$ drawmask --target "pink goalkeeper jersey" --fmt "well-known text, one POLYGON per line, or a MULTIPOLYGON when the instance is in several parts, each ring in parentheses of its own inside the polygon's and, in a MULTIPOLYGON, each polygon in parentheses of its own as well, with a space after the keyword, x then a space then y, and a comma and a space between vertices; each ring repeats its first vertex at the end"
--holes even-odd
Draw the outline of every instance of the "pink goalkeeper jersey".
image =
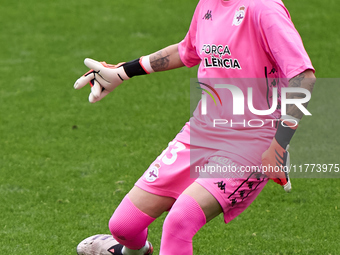
POLYGON ((254 163, 260 164, 261 155, 268 147, 275 133, 276 127, 275 119, 280 118, 280 95, 281 87, 287 86, 289 79, 308 69, 314 70, 310 60, 304 48, 302 41, 291 20, 288 11, 280 0, 201 0, 197 6, 188 33, 178 47, 179 53, 182 61, 186 66, 191 67, 199 64, 198 75, 198 83, 201 88, 206 99, 206 104, 200 101, 190 121, 185 129, 177 135, 176 139, 190 144, 223 150, 254 163), (249 88, 252 88, 253 107, 257 110, 268 110, 274 103, 273 112, 265 115, 255 114, 248 106, 249 88), (244 105, 234 104, 236 97, 228 88, 218 88, 217 84, 232 85, 238 88, 238 97, 243 97, 244 105), (277 89, 277 101, 273 93, 273 89, 277 89))

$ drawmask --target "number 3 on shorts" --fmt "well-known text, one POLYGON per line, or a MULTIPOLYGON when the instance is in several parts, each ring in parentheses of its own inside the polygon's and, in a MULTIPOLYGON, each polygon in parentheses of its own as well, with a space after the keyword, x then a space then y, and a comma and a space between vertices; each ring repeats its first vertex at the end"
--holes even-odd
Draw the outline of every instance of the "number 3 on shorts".
POLYGON ((162 161, 164 164, 169 165, 173 164, 176 161, 177 157, 177 153, 185 149, 186 148, 185 145, 178 141, 171 141, 168 146, 169 147, 162 152, 162 153, 157 159, 162 161), (169 159, 168 156, 164 154, 168 153, 167 152, 169 148, 170 150, 171 156, 169 159))

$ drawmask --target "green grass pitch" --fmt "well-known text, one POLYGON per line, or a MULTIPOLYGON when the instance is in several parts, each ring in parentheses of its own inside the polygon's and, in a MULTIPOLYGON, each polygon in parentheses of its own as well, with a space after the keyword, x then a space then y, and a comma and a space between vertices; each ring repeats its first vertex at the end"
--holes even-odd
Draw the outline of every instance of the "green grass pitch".
MULTIPOLYGON (((197 70, 187 68, 135 78, 124 84, 101 102, 91 105, 87 100, 89 89, 75 91, 72 86, 75 80, 87 70, 83 63, 83 58, 88 57, 113 63, 134 59, 181 40, 185 36, 197 1, 163 0, 125 1, 28 0, 10 1, 0 0, 0 71, 1 75, 0 98, 0 254, 55 255, 76 254, 75 247, 84 238, 99 233, 108 233, 107 222, 120 201, 138 178, 189 118, 189 78, 194 78, 197 70)), ((340 178, 294 178, 292 194, 285 194, 281 188, 271 181, 251 206, 230 224, 225 225, 220 217, 207 224, 194 238, 194 253, 207 255, 218 254, 244 255, 255 254, 333 254, 340 254, 339 236, 340 204, 340 178)), ((339 115, 340 111, 338 79, 333 79, 328 85, 316 86, 309 108, 314 117, 305 117, 291 144, 292 163, 339 163, 339 115)), ((303 39, 307 50, 317 71, 317 78, 338 78, 340 66, 339 3, 334 0, 284 0, 303 39)), ((158 253, 164 215, 151 225, 149 237, 158 253)))

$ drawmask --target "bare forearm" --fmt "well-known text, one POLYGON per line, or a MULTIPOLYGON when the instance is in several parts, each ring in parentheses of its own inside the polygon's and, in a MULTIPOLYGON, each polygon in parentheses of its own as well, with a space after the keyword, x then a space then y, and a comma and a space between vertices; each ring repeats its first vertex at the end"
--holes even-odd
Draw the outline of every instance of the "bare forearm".
POLYGON ((169 70, 181 67, 185 66, 184 65, 181 60, 178 51, 178 44, 174 44, 169 46, 150 55, 150 64, 153 70, 156 72, 169 70))
MULTIPOLYGON (((310 93, 312 93, 315 82, 315 78, 314 74, 312 70, 307 70, 292 78, 289 82, 289 87, 295 87, 307 89, 310 93)), ((303 117, 303 113, 300 110, 296 105, 288 105, 287 108, 287 115, 291 116, 297 119, 301 119, 303 117)), ((297 99, 304 98, 306 94, 300 93, 288 93, 287 98, 290 99, 297 99)), ((303 107, 307 108, 308 102, 302 105, 305 106, 303 107)))

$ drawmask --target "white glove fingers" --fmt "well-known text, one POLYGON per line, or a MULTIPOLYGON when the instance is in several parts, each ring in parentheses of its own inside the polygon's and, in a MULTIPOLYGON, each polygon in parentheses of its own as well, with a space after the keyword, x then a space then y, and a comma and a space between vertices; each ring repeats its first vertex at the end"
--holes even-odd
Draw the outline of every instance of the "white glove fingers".
POLYGON ((90 72, 87 76, 83 76, 81 77, 75 82, 74 87, 75 89, 79 89, 83 87, 91 81, 95 77, 93 71, 91 74, 90 72))
POLYGON ((107 91, 109 90, 103 90, 99 96, 100 97, 94 97, 94 96, 91 91, 91 94, 90 92, 89 98, 89 102, 91 103, 95 103, 99 101, 111 92, 107 91))
POLYGON ((125 80, 129 79, 123 67, 119 66, 106 64, 105 62, 99 62, 89 58, 84 59, 84 63, 90 70, 90 74, 88 71, 87 76, 80 77, 73 86, 77 89, 84 87, 88 83, 93 80, 93 84, 91 87, 91 92, 89 96, 89 102, 94 103, 99 101, 112 91, 125 80))
POLYGON ((89 98, 88 99, 90 103, 95 103, 96 102, 96 98, 93 96, 92 91, 89 95, 89 98))
POLYGON ((95 77, 95 78, 101 85, 103 87, 112 91, 112 89, 110 90, 109 88, 111 84, 111 81, 107 79, 110 77, 114 77, 117 75, 111 72, 115 72, 110 68, 108 68, 102 65, 103 64, 95 60, 88 58, 87 57, 84 61, 84 64, 89 68, 95 71, 96 72, 95 77))
POLYGON ((105 89, 106 90, 102 91, 101 95, 99 96, 98 101, 102 99, 110 93, 111 92, 105 89))
POLYGON ((95 78, 98 82, 99 84, 100 82, 101 86, 107 89, 110 85, 110 82, 108 81, 104 78, 105 76, 103 78, 103 74, 104 76, 106 72, 105 73, 105 69, 103 66, 103 68, 100 72, 95 74, 95 78))
POLYGON ((94 97, 97 98, 99 97, 103 89, 103 88, 99 83, 98 81, 94 80, 94 83, 92 87, 91 88, 91 92, 94 97))
POLYGON ((103 68, 103 65, 99 62, 95 60, 88 58, 87 57, 84 61, 84 64, 90 69, 92 69, 97 72, 103 68))

